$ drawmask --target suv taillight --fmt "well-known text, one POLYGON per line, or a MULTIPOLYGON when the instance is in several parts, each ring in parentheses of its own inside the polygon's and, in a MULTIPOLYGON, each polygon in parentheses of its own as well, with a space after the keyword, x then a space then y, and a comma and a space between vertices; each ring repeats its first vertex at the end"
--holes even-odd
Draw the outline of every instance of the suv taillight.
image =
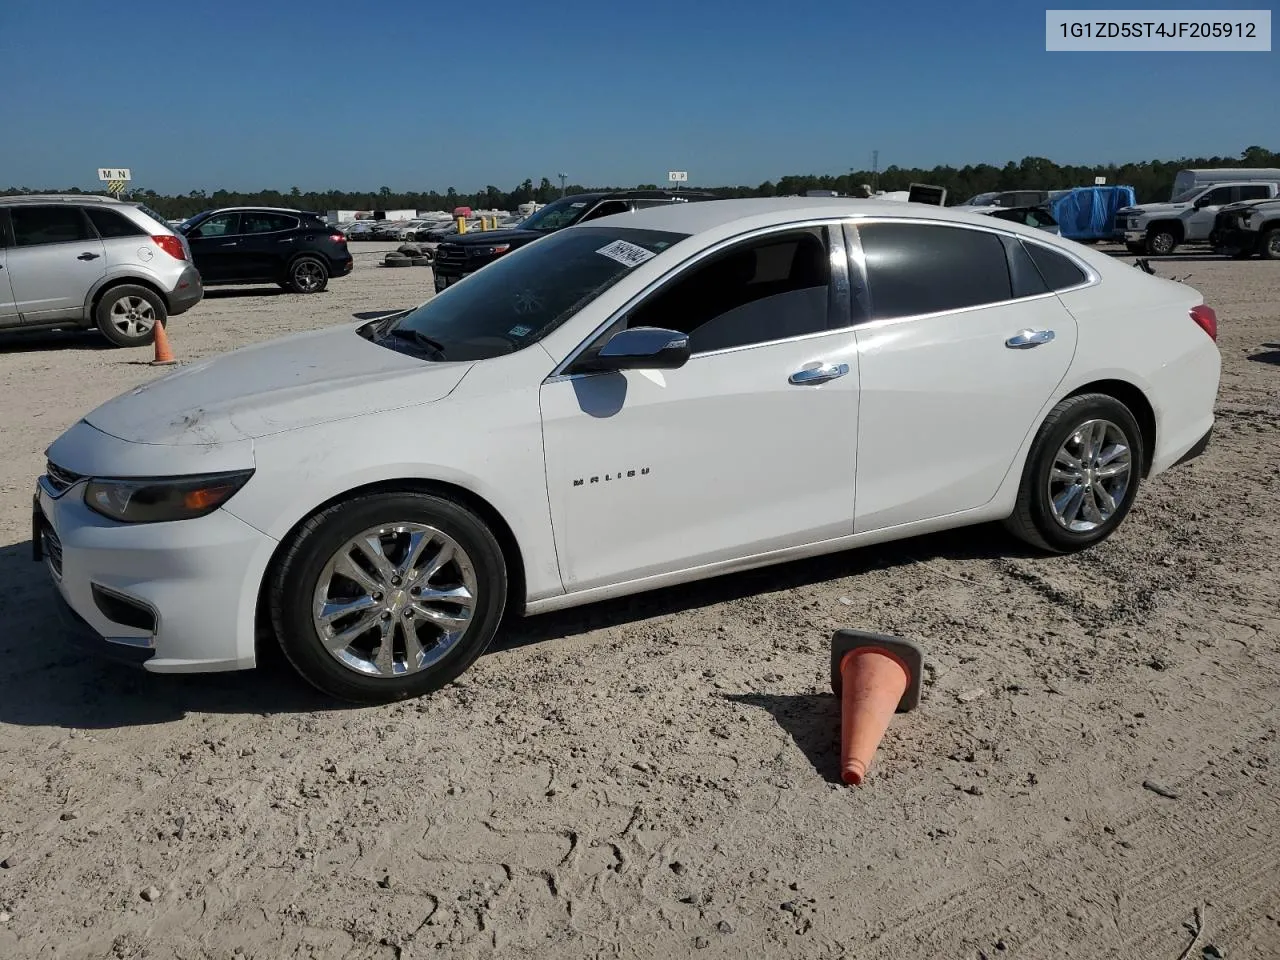
POLYGON ((153 235, 151 238, 159 247, 172 257, 179 260, 185 260, 187 259, 185 250, 181 241, 177 236, 170 234, 168 235, 153 235))
POLYGON ((341 233, 332 233, 329 238, 332 241, 336 243, 345 243, 347 239, 345 235, 341 233))
POLYGON ((1190 309, 1190 317, 1200 327, 1216 342, 1218 328, 1216 314, 1214 310, 1206 305, 1198 305, 1190 309))

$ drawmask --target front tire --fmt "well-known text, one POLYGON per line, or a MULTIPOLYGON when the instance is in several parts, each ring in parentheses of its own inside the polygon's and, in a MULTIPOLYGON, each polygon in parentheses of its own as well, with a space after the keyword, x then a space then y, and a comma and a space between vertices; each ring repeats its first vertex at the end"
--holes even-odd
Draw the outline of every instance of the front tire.
POLYGON ((328 267, 319 258, 303 256, 297 259, 290 265, 286 282, 286 289, 301 294, 310 294, 322 292, 327 286, 329 275, 328 267))
POLYGON ((423 493, 403 492, 360 496, 328 508, 306 521, 288 546, 270 585, 270 613, 284 655, 304 678, 329 696, 360 703, 386 703, 427 694, 454 680, 481 655, 495 634, 505 606, 508 580, 504 557, 492 532, 476 516, 454 501, 423 493))
POLYGON ((1147 236, 1145 245, 1147 254, 1155 256, 1163 256, 1171 254, 1177 246, 1177 239, 1172 231, 1161 228, 1152 228, 1147 236))
POLYGON ((1007 529, 1021 540, 1041 549, 1057 553, 1073 552, 1092 546, 1111 535, 1127 515, 1139 488, 1145 452, 1140 428, 1131 411, 1121 402, 1106 394, 1084 394, 1061 400, 1046 417, 1028 454, 1014 512, 1005 522, 1007 529))
POLYGON ((95 310, 95 324, 102 334, 114 345, 120 347, 137 347, 149 344, 153 341, 155 323, 167 323, 167 310, 162 299, 150 289, 136 285, 122 285, 110 289, 100 299, 95 310))
POLYGON ((1264 259, 1273 260, 1280 260, 1280 226, 1267 231, 1261 236, 1259 246, 1261 255, 1264 259))

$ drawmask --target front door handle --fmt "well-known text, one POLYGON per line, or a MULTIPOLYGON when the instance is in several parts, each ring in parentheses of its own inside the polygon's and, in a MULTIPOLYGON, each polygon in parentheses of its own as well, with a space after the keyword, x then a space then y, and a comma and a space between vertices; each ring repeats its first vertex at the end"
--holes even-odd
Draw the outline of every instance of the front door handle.
POLYGON ((794 385, 814 385, 824 383, 846 375, 850 372, 848 363, 832 364, 824 364, 818 363, 804 368, 790 375, 789 382, 794 385))
POLYGON ((221 244, 222 247, 233 247, 237 246, 237 242, 234 241, 221 244))
POLYGON ((1005 341, 1006 347, 1013 349, 1028 349, 1051 341, 1056 337, 1053 330, 1037 330, 1025 329, 1005 341))
POLYGON ((78 256, 77 259, 83 261, 90 261, 97 258, 101 255, 89 252, 85 252, 78 256))

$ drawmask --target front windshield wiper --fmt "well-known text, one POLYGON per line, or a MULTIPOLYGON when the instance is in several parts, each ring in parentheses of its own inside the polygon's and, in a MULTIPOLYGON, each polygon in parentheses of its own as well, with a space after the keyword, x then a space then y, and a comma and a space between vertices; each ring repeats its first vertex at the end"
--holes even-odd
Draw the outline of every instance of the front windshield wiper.
POLYGON ((418 345, 429 349, 441 360, 445 360, 445 348, 440 342, 421 332, 408 327, 394 327, 386 335, 397 339, 408 340, 418 345))

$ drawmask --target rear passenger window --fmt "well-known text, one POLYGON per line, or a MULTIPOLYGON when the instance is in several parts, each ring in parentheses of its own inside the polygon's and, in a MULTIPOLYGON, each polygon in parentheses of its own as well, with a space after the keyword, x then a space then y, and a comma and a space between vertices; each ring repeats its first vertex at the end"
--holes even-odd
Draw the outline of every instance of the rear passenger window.
POLYGON ((109 209, 89 207, 84 210, 101 238, 106 239, 112 239, 146 235, 145 231, 119 212, 109 209))
POLYGON ((22 247, 96 239, 80 208, 68 205, 42 206, 13 205, 9 208, 16 247, 22 247))
POLYGON ((1023 241, 1024 245, 1048 287, 1055 291, 1064 289, 1084 283, 1087 279, 1086 273, 1066 256, 1051 250, 1043 245, 1023 241))
POLYGON ((1270 188, 1264 184, 1248 185, 1239 187, 1238 200, 1243 201, 1248 200, 1265 199, 1270 197, 1270 188))
POLYGON ((248 234, 266 233, 290 230, 298 227, 298 220, 290 216, 264 212, 244 212, 241 216, 241 234, 248 234))
POLYGON ((691 352, 700 353, 768 342, 820 332, 829 328, 829 283, 830 261, 825 228, 770 236, 729 250, 690 270, 640 305, 628 318, 627 327, 654 326, 677 330, 689 334, 691 352))
POLYGON ((1010 300, 1013 296, 1010 271, 1003 242, 997 234, 959 227, 905 223, 877 222, 858 226, 874 319, 886 319, 954 310, 1010 300))

